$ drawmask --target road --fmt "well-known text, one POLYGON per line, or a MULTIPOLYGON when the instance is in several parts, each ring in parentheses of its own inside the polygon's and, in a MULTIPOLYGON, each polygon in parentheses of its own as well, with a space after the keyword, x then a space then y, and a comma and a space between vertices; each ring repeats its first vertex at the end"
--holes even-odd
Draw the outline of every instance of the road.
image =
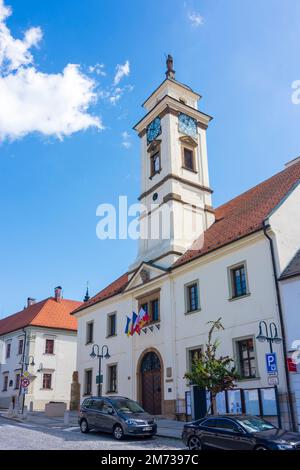
POLYGON ((0 450, 140 450, 162 450, 185 449, 184 445, 180 440, 160 437, 155 437, 151 439, 127 439, 118 442, 111 436, 96 432, 91 432, 85 435, 80 432, 78 428, 72 427, 65 429, 49 427, 26 423, 20 423, 10 420, 4 418, 0 418, 0 450))

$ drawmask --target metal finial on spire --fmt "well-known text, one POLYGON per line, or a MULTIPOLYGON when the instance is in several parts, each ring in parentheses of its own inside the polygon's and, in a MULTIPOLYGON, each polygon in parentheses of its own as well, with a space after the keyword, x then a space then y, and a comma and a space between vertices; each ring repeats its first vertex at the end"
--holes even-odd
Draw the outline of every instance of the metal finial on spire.
POLYGON ((173 68, 173 58, 169 53, 166 60, 167 69, 166 74, 166 78, 173 79, 175 79, 175 70, 173 68))
POLYGON ((86 293, 84 298, 84 302, 86 302, 90 299, 89 290, 88 282, 87 281, 87 286, 86 293))

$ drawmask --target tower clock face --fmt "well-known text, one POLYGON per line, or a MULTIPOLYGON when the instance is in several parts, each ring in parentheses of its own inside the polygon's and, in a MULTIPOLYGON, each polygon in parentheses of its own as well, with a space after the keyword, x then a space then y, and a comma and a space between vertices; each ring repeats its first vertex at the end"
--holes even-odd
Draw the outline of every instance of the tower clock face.
POLYGON ((161 132, 161 121, 159 117, 156 117, 149 125, 147 128, 147 141, 148 145, 150 143, 157 138, 157 137, 161 132))
POLYGON ((179 132, 183 133, 190 136, 194 138, 197 138, 197 121, 191 117, 183 113, 180 113, 178 117, 179 125, 179 132))

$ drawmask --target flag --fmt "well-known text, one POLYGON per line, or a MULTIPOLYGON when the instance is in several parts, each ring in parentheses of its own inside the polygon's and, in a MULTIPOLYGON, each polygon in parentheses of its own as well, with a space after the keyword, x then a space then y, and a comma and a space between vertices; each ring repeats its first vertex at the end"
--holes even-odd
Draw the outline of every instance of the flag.
POLYGON ((141 330, 145 324, 149 321, 149 317, 146 311, 141 307, 141 308, 135 322, 134 331, 135 333, 136 331, 139 335, 141 332, 141 330))
POLYGON ((127 318, 126 322, 125 333, 128 337, 129 336, 131 335, 131 320, 127 315, 126 320, 127 318))
POLYGON ((138 315, 134 312, 133 311, 131 322, 131 330, 130 335, 132 336, 136 330, 138 315))
POLYGON ((139 329, 142 329, 145 324, 149 321, 149 317, 147 311, 145 311, 141 306, 140 312, 139 310, 138 321, 139 329))

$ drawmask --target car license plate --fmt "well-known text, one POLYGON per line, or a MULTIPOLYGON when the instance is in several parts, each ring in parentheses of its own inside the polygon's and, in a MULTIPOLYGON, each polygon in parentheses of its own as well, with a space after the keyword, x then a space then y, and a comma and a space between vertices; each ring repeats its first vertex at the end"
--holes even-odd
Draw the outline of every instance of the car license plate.
POLYGON ((144 427, 143 430, 144 431, 152 431, 152 426, 146 426, 148 427, 144 427))

